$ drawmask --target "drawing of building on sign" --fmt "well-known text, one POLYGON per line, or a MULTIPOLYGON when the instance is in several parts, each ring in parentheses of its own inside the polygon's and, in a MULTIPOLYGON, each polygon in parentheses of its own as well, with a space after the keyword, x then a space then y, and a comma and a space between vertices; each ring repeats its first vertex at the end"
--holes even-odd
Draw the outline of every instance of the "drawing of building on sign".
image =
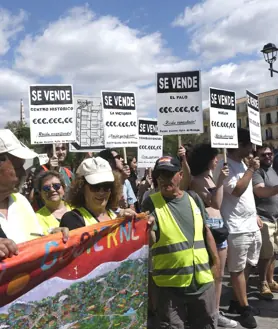
POLYGON ((100 149, 104 148, 104 135, 103 122, 101 101, 100 97, 74 96, 74 103, 76 111, 76 143, 73 143, 72 145, 76 151, 87 151, 91 149, 100 149))

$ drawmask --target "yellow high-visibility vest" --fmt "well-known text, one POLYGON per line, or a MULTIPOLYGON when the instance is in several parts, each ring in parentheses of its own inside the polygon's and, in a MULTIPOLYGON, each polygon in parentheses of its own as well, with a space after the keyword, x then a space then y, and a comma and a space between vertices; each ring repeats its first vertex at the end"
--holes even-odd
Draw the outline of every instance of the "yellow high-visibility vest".
POLYGON ((160 192, 150 196, 155 208, 156 215, 157 215, 160 234, 159 240, 152 246, 151 250, 153 266, 152 276, 157 286, 164 287, 186 287, 190 286, 194 274, 197 284, 202 285, 214 281, 213 276, 210 269, 208 253, 206 249, 203 234, 203 219, 201 213, 194 200, 189 196, 191 206, 194 220, 194 241, 193 245, 189 245, 188 240, 181 230, 160 192))
MULTIPOLYGON (((25 237, 25 241, 24 242, 36 239, 39 237, 31 235, 31 233, 42 233, 42 232, 41 228, 37 219, 35 213, 31 207, 30 208, 30 209, 25 206, 24 202, 22 202, 21 198, 26 198, 18 193, 12 193, 11 196, 12 200, 17 204, 18 209, 18 213, 20 213, 22 217, 21 216, 18 220, 22 223, 24 224, 19 228, 20 227, 15 227, 15 229, 22 229, 24 233, 25 237)), ((26 202, 28 203, 27 199, 26 202)))
MULTIPOLYGON (((44 207, 37 211, 36 214, 37 217, 40 225, 42 227, 43 231, 44 234, 47 235, 49 234, 51 229, 56 228, 60 226, 60 223, 55 217, 49 210, 45 205, 44 207)), ((68 211, 69 211, 72 209, 69 205, 65 203, 65 205, 68 211)))
MULTIPOLYGON (((92 215, 92 214, 83 207, 79 207, 81 208, 76 208, 81 214, 83 217, 85 222, 85 226, 89 226, 98 223, 98 222, 92 215)), ((116 215, 113 211, 109 210, 108 209, 108 214, 111 219, 115 219, 117 217, 116 215)))

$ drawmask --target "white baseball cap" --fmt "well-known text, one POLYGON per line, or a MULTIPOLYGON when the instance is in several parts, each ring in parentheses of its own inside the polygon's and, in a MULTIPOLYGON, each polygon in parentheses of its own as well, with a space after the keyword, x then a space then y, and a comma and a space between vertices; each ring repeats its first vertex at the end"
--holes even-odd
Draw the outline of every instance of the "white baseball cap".
POLYGON ((76 173, 81 176, 85 176, 84 177, 89 184, 94 185, 99 184, 105 182, 114 182, 114 176, 111 168, 108 162, 109 161, 107 161, 100 157, 93 157, 91 158, 85 159, 80 165, 77 170, 76 173))
POLYGON ((14 134, 8 129, 0 129, 0 154, 4 153, 8 153, 14 156, 25 160, 30 159, 32 159, 38 156, 35 152, 31 150, 21 142, 20 142, 14 134))

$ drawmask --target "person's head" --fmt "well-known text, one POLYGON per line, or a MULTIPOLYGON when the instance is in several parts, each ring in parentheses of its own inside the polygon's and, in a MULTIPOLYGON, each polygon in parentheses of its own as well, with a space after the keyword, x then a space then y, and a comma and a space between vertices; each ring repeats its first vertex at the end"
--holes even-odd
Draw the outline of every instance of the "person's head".
POLYGON ((134 158, 128 158, 128 159, 127 163, 131 170, 136 171, 137 167, 137 162, 136 157, 132 157, 134 158))
POLYGON ((73 182, 70 191, 68 199, 67 198, 68 203, 75 207, 83 207, 85 206, 91 209, 110 209, 117 208, 122 192, 122 185, 120 179, 119 174, 113 172, 108 162, 100 157, 84 159, 76 171, 77 177, 73 182))
MULTIPOLYGON (((62 164, 66 159, 68 152, 68 148, 67 144, 63 143, 58 143, 56 144, 55 145, 56 155, 58 159, 59 164, 62 164)), ((45 146, 45 151, 50 159, 51 158, 53 157, 53 145, 51 144, 45 146)))
POLYGON ((193 176, 197 176, 203 173, 208 170, 212 170, 213 171, 216 167, 218 161, 217 158, 218 154, 218 150, 214 148, 212 148, 209 144, 203 143, 205 144, 200 144, 195 146, 191 151, 188 161, 188 163, 190 167, 191 173, 193 176))
POLYGON ((156 162, 154 169, 154 177, 157 179, 158 187, 162 195, 167 198, 174 198, 180 190, 180 183, 182 179, 183 175, 180 162, 177 158, 172 157, 168 156, 160 157, 156 162))
POLYGON ((230 154, 234 154, 236 153, 239 158, 242 159, 249 156, 249 155, 252 151, 252 143, 251 143, 249 130, 242 128, 238 128, 238 148, 236 149, 228 149, 228 153, 230 154))
POLYGON ((272 147, 271 147, 266 144, 261 145, 263 146, 257 146, 257 148, 256 153, 259 158, 261 166, 267 168, 271 167, 273 163, 273 151, 272 147))
POLYGON ((58 204, 63 200, 65 193, 65 183, 63 179, 58 172, 54 171, 46 171, 39 175, 37 179, 37 187, 40 193, 41 197, 47 207, 48 203, 49 204, 57 203, 58 204))
POLYGON ((243 160, 247 167, 249 167, 250 163, 250 162, 254 157, 254 155, 252 151, 248 156, 243 159, 243 160))
POLYGON ((101 151, 98 156, 106 160, 110 165, 112 169, 113 170, 123 171, 123 162, 124 161, 122 157, 117 151, 110 149, 106 149, 102 151, 101 151))
POLYGON ((24 164, 26 159, 32 159, 38 156, 35 152, 32 151, 17 139, 15 135, 11 131, 7 129, 0 129, 0 192, 7 195, 11 194, 15 189, 19 187, 20 180, 25 174, 24 164))

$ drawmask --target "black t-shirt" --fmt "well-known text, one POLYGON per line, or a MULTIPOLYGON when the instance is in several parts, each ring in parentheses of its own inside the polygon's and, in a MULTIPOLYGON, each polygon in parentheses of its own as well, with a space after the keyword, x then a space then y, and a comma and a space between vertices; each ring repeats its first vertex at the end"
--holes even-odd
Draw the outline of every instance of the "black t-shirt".
MULTIPOLYGON (((85 221, 83 217, 79 211, 75 209, 64 214, 60 222, 60 227, 66 227, 70 230, 72 230, 86 226, 85 221)), ((91 213, 87 208, 86 210, 90 213, 91 213)), ((93 213, 92 216, 94 216, 93 213)))

